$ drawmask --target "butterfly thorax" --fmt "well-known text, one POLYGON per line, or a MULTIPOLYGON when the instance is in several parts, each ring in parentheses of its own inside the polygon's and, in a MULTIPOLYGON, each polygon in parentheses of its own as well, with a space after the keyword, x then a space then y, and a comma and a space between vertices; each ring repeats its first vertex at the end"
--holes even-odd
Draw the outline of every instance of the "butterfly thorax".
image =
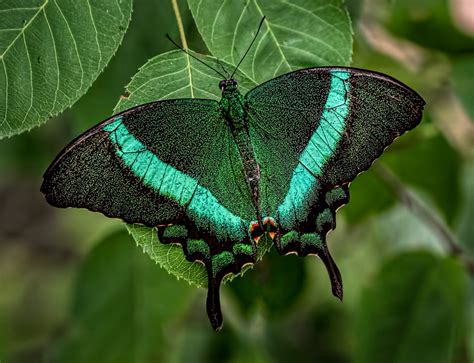
POLYGON ((222 112, 223 112, 225 120, 227 121, 231 129, 240 129, 246 127, 245 122, 245 116, 244 99, 237 87, 224 87, 222 91, 222 97, 220 103, 222 112))
POLYGON ((245 107, 245 102, 244 98, 237 87, 237 83, 233 80, 229 80, 222 86, 222 97, 220 103, 222 112, 234 139, 240 155, 241 161, 241 167, 244 174, 256 209, 257 219, 260 220, 261 218, 259 210, 259 187, 260 171, 259 166, 256 161, 254 152, 249 134, 248 123, 248 114, 245 107))

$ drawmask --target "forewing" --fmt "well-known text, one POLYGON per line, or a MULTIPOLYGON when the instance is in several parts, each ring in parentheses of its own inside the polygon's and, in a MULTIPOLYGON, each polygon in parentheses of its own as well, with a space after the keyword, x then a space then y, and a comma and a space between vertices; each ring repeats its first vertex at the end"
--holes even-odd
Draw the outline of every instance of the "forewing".
POLYGON ((246 186, 237 149, 222 118, 218 103, 210 100, 182 99, 161 101, 139 106, 114 116, 85 133, 64 149, 45 173, 42 190, 50 204, 61 207, 82 207, 101 212, 108 216, 120 218, 130 223, 141 223, 151 227, 159 227, 159 235, 164 243, 180 243, 188 259, 202 261, 207 267, 209 279, 208 310, 212 325, 217 329, 222 323, 218 292, 221 279, 229 272, 239 272, 242 265, 255 260, 255 247, 247 233, 248 221, 255 213, 249 193, 244 192, 246 186))

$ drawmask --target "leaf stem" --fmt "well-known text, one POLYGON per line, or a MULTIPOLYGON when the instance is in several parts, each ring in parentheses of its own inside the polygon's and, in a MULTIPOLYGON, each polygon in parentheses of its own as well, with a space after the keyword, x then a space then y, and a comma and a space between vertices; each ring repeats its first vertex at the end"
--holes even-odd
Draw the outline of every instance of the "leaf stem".
POLYGON ((433 231, 437 234, 439 238, 445 245, 450 254, 458 258, 463 262, 470 274, 474 275, 474 262, 461 245, 460 246, 455 237, 448 227, 437 218, 432 212, 416 199, 391 170, 380 162, 378 162, 373 164, 373 169, 376 173, 396 194, 401 203, 408 209, 418 215, 423 222, 431 227, 433 231))
POLYGON ((180 36, 180 38, 182 45, 183 49, 187 50, 188 48, 187 40, 185 34, 182 19, 178 5, 177 0, 171 0, 176 19, 180 36))

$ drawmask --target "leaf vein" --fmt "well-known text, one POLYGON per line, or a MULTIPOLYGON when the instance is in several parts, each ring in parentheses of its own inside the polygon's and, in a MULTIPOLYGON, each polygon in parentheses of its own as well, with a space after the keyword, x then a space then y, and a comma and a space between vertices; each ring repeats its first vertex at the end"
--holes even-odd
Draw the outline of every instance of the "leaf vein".
POLYGON ((283 64, 284 63, 282 59, 279 64, 276 68, 273 74, 273 78, 277 75, 280 68, 283 64))
POLYGON ((95 22, 92 12, 92 8, 89 0, 86 1, 86 2, 88 6, 91 19, 93 27, 95 31, 96 35, 96 40, 97 46, 99 53, 99 60, 97 63, 97 72, 101 71, 100 70, 101 65, 102 61, 102 52, 99 41, 98 36, 99 35, 95 22))
MULTIPOLYGON (((314 11, 310 11, 300 6, 295 4, 288 1, 284 2, 302 12, 310 14, 313 17, 324 23, 331 28, 336 32, 340 34, 345 38, 346 38, 345 34, 337 27, 333 24, 330 23, 326 20, 320 16, 315 13, 314 11)), ((319 7, 318 10, 320 10, 319 7)))
MULTIPOLYGON (((287 65, 290 70, 292 69, 276 37, 274 33, 271 29, 272 23, 270 23, 267 19, 266 24, 266 25, 272 37, 281 56, 284 61, 287 65)), ((261 16, 262 18, 264 15, 259 5, 257 0, 254 0, 255 5, 261 16)))
POLYGON ((53 104, 49 112, 51 114, 55 108, 56 106, 57 98, 59 89, 60 79, 60 72, 58 56, 55 39, 52 31, 50 23, 48 19, 46 11, 43 8, 43 11, 44 17, 50 33, 53 45, 55 59, 57 71, 57 78, 55 94, 53 104))
POLYGON ((187 88, 188 87, 190 87, 190 85, 186 85, 184 86, 179 88, 162 96, 163 99, 168 97, 173 94, 177 93, 187 88))
MULTIPOLYGON (((340 52, 340 51, 335 48, 328 43, 320 39, 306 33, 280 25, 276 24, 273 25, 277 28, 279 28, 285 30, 289 32, 295 33, 303 37, 306 37, 315 41, 325 46, 329 49, 334 52, 339 56, 340 56, 341 60, 342 61, 344 57, 343 56, 340 52)), ((307 53, 312 54, 314 54, 313 53, 306 51, 307 53)), ((299 49, 295 47, 294 47, 292 48, 299 49)))
POLYGON ((199 17, 200 10, 203 0, 200 0, 198 4, 197 5, 196 14, 195 19, 198 19, 199 17))
POLYGON ((0 55, 0 59, 4 59, 3 58, 7 53, 12 46, 14 44, 30 25, 45 6, 48 4, 49 0, 45 0, 44 4, 39 7, 33 9, 38 9, 38 10, 31 18, 21 29, 19 33, 12 41, 2 54, 0 55))
POLYGON ((248 6, 249 3, 247 3, 243 8, 237 21, 234 31, 232 39, 231 48, 231 58, 232 62, 234 65, 236 64, 234 55, 235 41, 239 25, 243 17, 243 15, 248 6))
POLYGON ((73 41, 74 48, 77 55, 78 60, 81 72, 81 80, 79 88, 76 89, 76 93, 77 92, 82 89, 83 86, 84 72, 82 61, 80 56, 78 47, 77 42, 68 21, 67 20, 61 8, 57 2, 58 1, 54 0, 53 1, 57 8, 63 18, 69 32, 73 41))
POLYGON ((1 124, 2 126, 6 124, 9 128, 11 130, 12 130, 12 126, 10 124, 7 120, 8 108, 8 89, 9 85, 8 74, 6 66, 4 59, 0 59, 2 60, 5 76, 5 111, 4 118, 1 124))
POLYGON ((22 7, 16 8, 4 9, 0 9, 0 13, 4 12, 15 11, 35 10, 39 9, 42 7, 40 6, 38 7, 22 7))
POLYGON ((201 88, 195 86, 195 88, 196 90, 208 95, 209 95, 210 98, 215 99, 216 97, 217 96, 201 88))
POLYGON ((286 45, 282 47, 289 49, 293 49, 293 50, 308 54, 319 59, 322 63, 327 63, 328 61, 320 56, 319 56, 304 49, 291 46, 287 45, 286 45))
POLYGON ((255 49, 253 58, 252 59, 252 65, 251 70, 252 68, 252 74, 254 80, 256 78, 255 73, 255 59, 257 58, 257 54, 262 43, 264 39, 267 35, 269 31, 269 29, 266 30, 266 31, 261 37, 255 49))
POLYGON ((122 10, 122 9, 118 0, 116 0, 116 3, 118 8, 121 15, 121 20, 122 22, 125 18, 125 15, 122 10))
POLYGON ((23 42, 25 47, 27 57, 29 65, 30 81, 31 90, 30 105, 21 123, 20 127, 24 127, 23 126, 33 106, 34 95, 33 82, 33 74, 32 65, 28 48, 26 41, 26 37, 24 33, 22 33, 23 42))
MULTIPOLYGON (((136 93, 138 91, 146 86, 150 83, 159 79, 178 74, 182 72, 185 72, 185 69, 181 69, 181 70, 162 75, 155 77, 149 79, 134 90, 130 94, 136 93)), ((188 77, 183 77, 185 78, 180 78, 179 81, 180 81, 187 78, 188 77)), ((179 80, 177 80, 172 81, 175 82, 179 80)))
POLYGON ((214 37, 215 25, 222 9, 224 7, 226 0, 223 0, 220 7, 219 8, 214 19, 211 29, 211 45, 214 46, 214 37))

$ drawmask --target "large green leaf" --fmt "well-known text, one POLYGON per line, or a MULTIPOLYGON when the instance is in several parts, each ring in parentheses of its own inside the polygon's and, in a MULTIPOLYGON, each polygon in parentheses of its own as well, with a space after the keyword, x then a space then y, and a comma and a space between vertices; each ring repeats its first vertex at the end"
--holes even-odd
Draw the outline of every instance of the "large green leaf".
MULTIPOLYGON (((266 20, 254 45, 239 68, 250 78, 260 83, 276 76, 299 68, 329 65, 350 65, 352 50, 352 31, 349 16, 341 0, 296 0, 284 1, 268 0, 228 1, 216 2, 212 0, 187 0, 199 30, 207 46, 213 55, 233 65, 237 64, 254 36, 261 18, 265 15, 266 20)), ((231 66, 227 71, 233 71, 231 66)))
POLYGON ((131 16, 131 0, 108 0, 102 1, 74 0, 7 0, 0 3, 0 138, 17 134, 39 125, 71 105, 83 95, 107 64, 119 45, 127 27, 131 16))
MULTIPOLYGON (((117 103, 118 98, 123 94, 124 85, 128 83, 139 67, 158 54, 176 49, 172 43, 164 36, 167 31, 173 39, 179 39, 178 27, 176 25, 176 19, 173 14, 172 4, 170 0, 160 1, 157 7, 157 0, 141 0, 133 10, 133 17, 122 43, 115 55, 111 60, 104 71, 93 85, 81 99, 64 116, 72 119, 66 121, 72 129, 71 132, 76 135, 93 126, 99 121, 110 116, 110 111, 117 103)), ((192 18, 189 10, 181 13, 185 29, 189 29, 190 38, 199 36, 192 26, 192 18)), ((186 0, 178 0, 181 9, 185 10, 186 0)), ((203 42, 193 44, 192 49, 203 42)))
POLYGON ((358 344, 356 352, 356 362, 367 363, 403 363, 407 362, 428 363, 447 363, 451 361, 451 355, 456 347, 458 334, 462 332, 461 326, 465 318, 465 308, 466 277, 462 266, 452 258, 439 257, 423 252, 415 252, 398 256, 387 262, 376 277, 372 286, 364 291, 356 316, 355 333, 358 338, 358 344))
POLYGON ((151 260, 135 247, 125 231, 111 235, 101 242, 89 253, 79 271, 74 293, 72 312, 72 320, 68 330, 57 341, 53 343, 48 355, 48 361, 78 363, 99 361, 104 363, 135 362, 141 363, 162 361, 167 352, 164 347, 172 342, 172 337, 166 335, 166 327, 174 320, 180 317, 189 305, 189 299, 194 290, 183 283, 179 284, 164 271, 157 268, 151 260))

